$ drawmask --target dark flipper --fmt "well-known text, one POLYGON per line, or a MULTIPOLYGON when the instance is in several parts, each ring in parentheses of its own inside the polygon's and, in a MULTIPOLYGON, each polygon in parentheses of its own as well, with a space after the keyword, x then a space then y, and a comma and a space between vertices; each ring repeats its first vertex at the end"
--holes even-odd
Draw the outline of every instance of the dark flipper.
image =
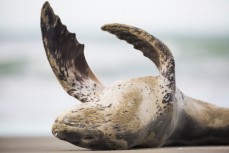
POLYGON ((47 1, 43 6, 41 12, 41 27, 43 42, 47 57, 50 64, 52 68, 60 83, 67 92, 67 93, 76 98, 82 102, 94 101, 98 100, 98 94, 102 91, 104 87, 98 80, 89 67, 84 56, 84 45, 79 43, 75 37, 75 34, 68 31, 65 25, 62 24, 60 18, 54 14, 54 12, 47 1))
POLYGON ((102 27, 102 30, 107 31, 110 33, 115 34, 119 39, 124 40, 133 45, 135 49, 139 50, 147 57, 152 61, 153 61, 159 70, 160 72, 161 79, 163 83, 169 91, 165 92, 167 93, 165 97, 164 96, 164 101, 167 102, 172 101, 176 86, 175 83, 175 63, 172 54, 166 45, 165 45, 159 40, 150 34, 138 28, 122 24, 107 24, 102 27))

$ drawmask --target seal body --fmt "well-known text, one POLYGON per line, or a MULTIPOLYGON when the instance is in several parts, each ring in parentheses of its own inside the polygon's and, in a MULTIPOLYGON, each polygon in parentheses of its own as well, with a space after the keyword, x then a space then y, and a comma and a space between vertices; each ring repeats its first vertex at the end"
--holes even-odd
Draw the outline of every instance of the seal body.
POLYGON ((205 145, 229 145, 229 109, 225 108, 219 107, 215 105, 197 100, 190 97, 184 96, 184 99, 179 107, 180 107, 180 114, 174 131, 164 145, 165 146, 184 146, 205 145))
POLYGON ((168 47, 155 37, 145 31, 138 28, 122 24, 108 24, 103 26, 102 30, 106 31, 131 44, 145 56, 155 64, 159 71, 159 76, 149 76, 121 81, 118 81, 109 86, 104 86, 94 74, 87 63, 84 54, 84 45, 79 43, 74 34, 69 32, 58 16, 54 13, 48 2, 43 5, 41 12, 41 29, 43 42, 47 57, 52 69, 58 80, 66 92, 77 99, 82 103, 61 114, 56 120, 52 128, 52 133, 58 138, 69 142, 78 146, 95 150, 122 149, 127 149, 135 147, 152 147, 182 145, 229 145, 229 109, 225 108, 220 108, 216 106, 187 97, 176 87, 175 76, 175 61, 168 47))

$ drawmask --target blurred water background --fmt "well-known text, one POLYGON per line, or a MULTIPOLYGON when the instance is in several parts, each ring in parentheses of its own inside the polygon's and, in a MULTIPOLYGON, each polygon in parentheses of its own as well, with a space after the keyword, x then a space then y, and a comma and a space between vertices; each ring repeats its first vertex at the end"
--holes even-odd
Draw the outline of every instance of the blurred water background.
MULTIPOLYGON (((116 22, 128 24, 136 26, 146 30, 164 42, 171 50, 174 55, 176 63, 176 78, 177 86, 187 95, 225 107, 229 107, 228 97, 229 93, 229 11, 229 1, 225 0, 188 0, 184 1, 180 0, 167 1, 151 0, 153 1, 141 0, 118 0, 114 1, 108 0, 70 0, 64 1, 50 0, 51 5, 71 32, 75 32, 77 37, 80 42, 85 44, 85 51, 86 57, 91 68, 104 84, 108 85, 114 81, 124 79, 149 75, 158 75, 156 67, 138 51, 133 49, 133 47, 109 34, 101 31, 100 28, 103 24, 116 22)), ((51 135, 51 126, 56 117, 64 110, 80 103, 75 99, 69 96, 62 88, 55 77, 47 61, 41 38, 40 27, 40 10, 44 1, 22 0, 1 0, 0 3, 0 136, 18 136, 51 135)))

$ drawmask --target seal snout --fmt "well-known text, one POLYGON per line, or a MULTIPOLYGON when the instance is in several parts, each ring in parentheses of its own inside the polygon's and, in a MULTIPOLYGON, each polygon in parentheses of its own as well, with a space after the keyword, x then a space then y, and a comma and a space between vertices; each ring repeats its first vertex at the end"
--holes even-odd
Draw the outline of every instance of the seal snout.
POLYGON ((85 145, 81 145, 84 140, 89 140, 87 141, 93 140, 96 136, 95 137, 95 132, 90 132, 84 128, 76 127, 68 125, 63 123, 56 122, 53 124, 52 131, 53 135, 58 138, 62 140, 64 140, 76 145, 78 145, 82 147, 85 147, 85 145))
POLYGON ((63 123, 60 123, 56 121, 53 125, 52 130, 53 135, 58 138, 69 142, 75 145, 85 148, 89 148, 95 150, 102 150, 107 149, 105 150, 123 149, 127 149, 127 147, 126 143, 122 143, 122 142, 115 139, 112 139, 108 137, 101 131, 97 129, 96 128, 92 129, 85 127, 84 128, 77 126, 70 126, 63 123))

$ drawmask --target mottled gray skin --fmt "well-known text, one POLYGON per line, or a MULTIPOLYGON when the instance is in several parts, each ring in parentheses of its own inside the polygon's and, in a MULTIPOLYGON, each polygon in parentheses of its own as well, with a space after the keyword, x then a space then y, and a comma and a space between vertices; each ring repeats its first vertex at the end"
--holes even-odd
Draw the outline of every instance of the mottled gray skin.
POLYGON ((41 12, 41 29, 43 42, 47 57, 55 75, 67 93, 82 102, 81 104, 76 106, 61 114, 56 120, 52 128, 52 133, 57 137, 78 146, 95 150, 128 149, 135 147, 152 147, 182 145, 229 145, 229 109, 219 107, 187 97, 180 90, 176 88, 175 77, 175 63, 172 54, 166 45, 150 34, 138 28, 122 24, 109 24, 102 27, 102 30, 107 31, 115 35, 120 39, 124 40, 133 45, 135 49, 139 50, 156 65, 161 75, 155 77, 149 76, 121 81, 115 82, 107 88, 98 80, 89 67, 84 56, 84 45, 79 43, 75 37, 75 34, 68 32, 66 26, 62 24, 59 17, 55 15, 48 2, 43 5, 41 12))

